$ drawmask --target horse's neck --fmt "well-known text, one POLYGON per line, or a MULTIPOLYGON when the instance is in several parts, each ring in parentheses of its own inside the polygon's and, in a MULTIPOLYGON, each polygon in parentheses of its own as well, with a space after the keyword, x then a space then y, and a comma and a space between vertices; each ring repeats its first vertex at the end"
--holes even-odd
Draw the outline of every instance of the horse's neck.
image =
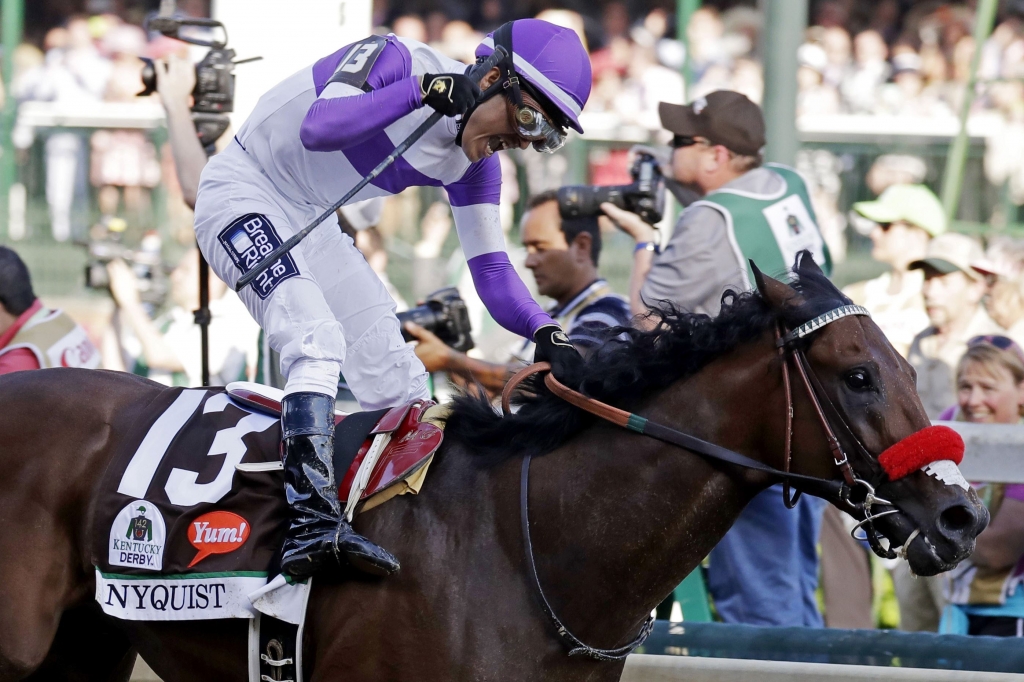
MULTIPOLYGON (((538 568, 553 605, 570 629, 592 645, 607 647, 623 643, 648 614, 715 546, 762 483, 723 473, 698 456, 602 422, 580 434, 560 450, 535 460, 530 481, 531 522, 538 568)), ((771 357, 762 344, 747 346, 647 400, 636 412, 653 420, 757 458, 762 451, 774 456, 775 437, 782 429, 781 389, 779 373, 771 371, 771 357)))

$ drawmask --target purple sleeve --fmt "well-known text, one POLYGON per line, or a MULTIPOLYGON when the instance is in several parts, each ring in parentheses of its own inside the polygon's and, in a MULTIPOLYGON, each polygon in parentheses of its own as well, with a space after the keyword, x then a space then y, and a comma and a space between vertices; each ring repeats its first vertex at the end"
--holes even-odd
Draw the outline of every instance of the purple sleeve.
POLYGON ((321 97, 344 54, 344 49, 318 62, 313 66, 313 77, 318 98, 309 109, 300 127, 300 139, 304 147, 312 151, 339 151, 362 143, 402 117, 423 106, 419 79, 411 74, 412 61, 407 49, 398 42, 389 41, 370 71, 367 82, 374 89, 369 92, 344 97, 321 97))
POLYGON ((1024 501, 1024 484, 1008 484, 1004 490, 1004 498, 1014 499, 1020 501, 1024 501))
POLYGON ((478 294, 489 312, 501 326, 525 338, 532 339, 537 329, 546 324, 554 324, 553 320, 535 301, 510 262, 506 252, 490 252, 470 259, 468 263, 478 294))
POLYGON ((457 182, 445 186, 451 206, 466 206, 478 204, 500 204, 501 174, 499 158, 495 154, 470 165, 465 174, 457 182))

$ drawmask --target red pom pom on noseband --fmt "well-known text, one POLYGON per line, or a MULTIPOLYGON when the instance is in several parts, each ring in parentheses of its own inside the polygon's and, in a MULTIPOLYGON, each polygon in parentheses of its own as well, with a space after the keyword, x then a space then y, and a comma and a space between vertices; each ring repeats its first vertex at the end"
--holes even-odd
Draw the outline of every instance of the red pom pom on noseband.
POLYGON ((950 460, 959 465, 963 458, 965 446, 961 436, 954 430, 946 426, 929 426, 903 439, 887 449, 877 458, 890 480, 894 481, 904 477, 935 461, 950 460))

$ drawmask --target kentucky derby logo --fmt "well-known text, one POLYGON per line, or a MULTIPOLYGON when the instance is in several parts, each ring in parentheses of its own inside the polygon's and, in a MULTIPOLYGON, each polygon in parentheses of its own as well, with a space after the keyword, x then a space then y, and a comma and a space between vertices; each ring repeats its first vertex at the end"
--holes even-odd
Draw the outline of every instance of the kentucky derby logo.
POLYGON ((112 523, 108 548, 108 563, 113 566, 122 566, 157 571, 162 570, 162 558, 166 536, 165 524, 161 513, 152 503, 142 500, 138 500, 124 507, 112 523))
POLYGON ((146 507, 140 506, 137 510, 140 514, 131 520, 128 530, 125 534, 127 538, 139 541, 144 541, 151 542, 153 533, 152 528, 153 524, 151 520, 145 517, 146 507))
POLYGON ((244 518, 236 514, 225 511, 212 511, 197 517, 189 526, 188 534, 190 543, 199 551, 188 566, 189 569, 211 554, 225 554, 240 548, 250 535, 250 526, 244 518))

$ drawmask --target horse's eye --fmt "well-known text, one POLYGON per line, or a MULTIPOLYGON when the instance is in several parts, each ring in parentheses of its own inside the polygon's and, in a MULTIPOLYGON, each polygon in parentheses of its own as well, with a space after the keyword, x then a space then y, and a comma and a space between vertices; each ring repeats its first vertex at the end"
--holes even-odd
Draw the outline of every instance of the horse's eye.
POLYGON ((857 369, 850 372, 845 375, 845 382, 850 389, 857 391, 863 391, 871 388, 872 383, 870 375, 866 370, 861 369, 857 369))

